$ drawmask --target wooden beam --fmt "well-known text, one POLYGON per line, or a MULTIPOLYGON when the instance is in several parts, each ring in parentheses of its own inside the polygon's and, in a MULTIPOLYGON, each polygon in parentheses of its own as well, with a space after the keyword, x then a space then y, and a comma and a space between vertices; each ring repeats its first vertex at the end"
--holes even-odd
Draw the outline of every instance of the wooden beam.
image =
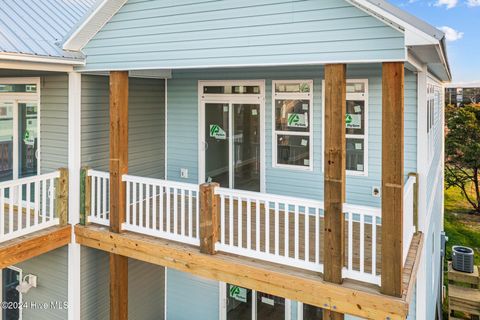
POLYGON ((125 201, 126 194, 125 185, 122 181, 122 176, 128 173, 128 71, 112 71, 110 74, 110 230, 114 232, 121 232, 121 226, 125 221, 125 214, 126 210, 125 201))
POLYGON ((404 158, 404 62, 389 62, 383 63, 382 80, 382 230, 381 235, 382 241, 381 254, 382 258, 381 281, 382 293, 398 297, 402 295, 403 242, 403 214, 404 158))
POLYGON ((20 237, 6 242, 0 243, 0 269, 23 262, 24 261, 35 257, 69 244, 71 241, 71 233, 72 229, 70 225, 66 225, 62 226, 55 226, 20 237))
POLYGON ((109 232, 100 226, 92 225, 86 227, 78 225, 75 228, 76 240, 79 244, 93 248, 130 257, 134 259, 167 267, 217 281, 221 281, 298 301, 302 301, 308 304, 326 309, 370 319, 405 319, 408 313, 408 304, 400 298, 382 295, 378 291, 378 287, 347 280, 341 285, 325 282, 316 273, 294 268, 290 268, 252 259, 218 253, 215 255, 203 254, 195 247, 153 237, 127 232, 120 234, 109 232))
POLYGON ((128 257, 114 253, 110 253, 109 263, 110 265, 110 320, 128 319, 128 257))
POLYGON ((200 204, 200 252, 208 254, 215 254, 215 244, 218 240, 219 232, 219 205, 218 207, 219 197, 215 195, 215 188, 220 186, 218 183, 207 183, 200 185, 200 192, 199 190, 200 198, 199 200, 200 204))
POLYGON ((325 167, 324 190, 325 215, 324 264, 324 280, 335 283, 342 283, 342 270, 344 263, 344 226, 343 205, 345 198, 346 139, 345 134, 346 100, 346 65, 343 64, 325 65, 325 167))
POLYGON ((403 283, 404 281, 402 297, 410 306, 410 303, 412 296, 417 277, 417 273, 422 252, 424 237, 422 232, 416 232, 412 238, 412 239, 406 261, 405 262, 403 270, 403 283))
POLYGON ((60 171, 60 176, 57 181, 55 190, 56 194, 56 211, 60 221, 60 225, 66 225, 68 221, 68 168, 62 168, 58 170, 60 171))
MULTIPOLYGON (((125 222, 126 208, 126 190, 125 183, 122 182, 122 176, 128 172, 128 71, 112 71, 110 74, 110 230, 115 233, 121 232, 121 226, 125 222)), ((128 258, 111 252, 110 257, 110 320, 128 320, 128 258)))

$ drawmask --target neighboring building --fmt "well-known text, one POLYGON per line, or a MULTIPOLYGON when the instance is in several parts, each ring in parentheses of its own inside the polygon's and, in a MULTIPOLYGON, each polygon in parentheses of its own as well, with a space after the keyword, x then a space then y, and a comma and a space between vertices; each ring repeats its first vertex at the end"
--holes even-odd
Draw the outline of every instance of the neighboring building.
POLYGON ((480 104, 480 83, 477 84, 461 85, 450 84, 446 87, 445 92, 445 105, 452 105, 461 106, 473 104, 480 104))
POLYGON ((323 318, 434 319, 442 296, 441 234, 443 230, 443 84, 451 80, 443 33, 384 1, 351 0, 305 1, 199 1, 130 0, 74 1, 53 0, 33 9, 27 2, 1 2, 0 22, 11 32, 0 37, 0 205, 0 258, 3 300, 30 302, 68 302, 69 306, 3 311, 3 320, 30 319, 319 319, 323 318), (14 288, 24 280, 20 290, 36 283, 24 294, 14 288))

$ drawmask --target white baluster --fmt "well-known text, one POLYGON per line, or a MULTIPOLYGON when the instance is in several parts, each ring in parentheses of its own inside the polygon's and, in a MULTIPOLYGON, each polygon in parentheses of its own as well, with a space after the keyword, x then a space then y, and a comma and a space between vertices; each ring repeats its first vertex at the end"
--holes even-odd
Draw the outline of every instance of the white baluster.
POLYGON ((251 248, 251 199, 249 198, 247 198, 247 249, 250 250, 251 248))

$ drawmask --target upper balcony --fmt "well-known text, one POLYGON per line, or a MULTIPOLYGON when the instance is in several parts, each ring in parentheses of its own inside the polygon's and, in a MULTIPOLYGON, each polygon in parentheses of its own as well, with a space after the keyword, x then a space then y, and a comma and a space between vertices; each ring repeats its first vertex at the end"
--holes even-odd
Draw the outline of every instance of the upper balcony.
POLYGON ((59 169, 58 171, 19 179, 0 182, 0 267, 6 267, 44 253, 62 246, 70 242, 70 228, 67 224, 68 186, 68 174, 66 169, 59 169))
MULTIPOLYGON (((316 200, 224 188, 213 183, 201 185, 128 175, 123 175, 122 180, 126 185, 126 218, 120 229, 128 237, 128 232, 166 240, 166 245, 175 249, 175 243, 186 244, 179 251, 215 253, 219 256, 231 257, 247 265, 254 262, 260 266, 271 266, 271 271, 277 268, 285 273, 295 272, 306 275, 316 274, 320 281, 324 270, 324 202, 316 200)), ((381 276, 381 241, 382 221, 380 208, 346 204, 342 205, 345 227, 344 238, 345 254, 342 274, 346 288, 356 287, 369 292, 380 292, 381 276)), ((110 226, 110 173, 85 169, 82 189, 84 221, 106 227, 110 226)), ((411 174, 404 187, 404 253, 403 262, 406 269, 405 298, 408 292, 420 238, 415 235, 415 202, 416 176, 411 174)), ((77 228, 77 238, 87 239, 86 229, 77 228)), ((140 250, 132 239, 130 250, 140 250)), ((121 247, 120 243, 112 243, 116 248, 121 247)), ((176 255, 166 259, 180 259, 176 255)))

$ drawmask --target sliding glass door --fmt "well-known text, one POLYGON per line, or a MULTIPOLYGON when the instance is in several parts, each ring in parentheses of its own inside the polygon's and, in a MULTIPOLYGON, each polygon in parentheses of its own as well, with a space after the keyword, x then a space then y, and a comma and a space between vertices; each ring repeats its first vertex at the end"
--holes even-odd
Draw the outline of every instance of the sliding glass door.
POLYGON ((14 115, 13 117, 15 103, 11 101, 0 101, 0 181, 13 180, 14 154, 13 150, 14 142, 14 115))
POLYGON ((260 191, 260 159, 261 154, 260 137, 260 104, 224 102, 224 103, 208 102, 204 104, 205 164, 205 176, 207 181, 217 182, 223 187, 254 191, 260 191))
POLYGON ((27 101, 21 102, 17 100, 0 100, 0 182, 15 179, 36 175, 38 170, 38 147, 39 143, 38 126, 39 124, 38 103, 34 101, 27 101))
POLYGON ((221 283, 221 287, 226 289, 220 299, 224 301, 222 304, 222 315, 221 319, 228 320, 290 320, 290 301, 280 297, 260 292, 234 285, 221 283))

